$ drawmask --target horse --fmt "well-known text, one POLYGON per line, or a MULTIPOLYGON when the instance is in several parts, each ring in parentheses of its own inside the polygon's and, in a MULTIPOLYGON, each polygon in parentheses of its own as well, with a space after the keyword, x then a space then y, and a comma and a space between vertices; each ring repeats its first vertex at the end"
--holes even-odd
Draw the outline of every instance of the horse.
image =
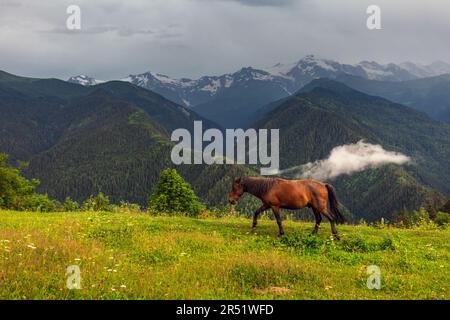
POLYGON ((336 195, 336 190, 332 185, 313 180, 290 180, 278 178, 256 177, 238 177, 233 180, 232 189, 228 197, 229 202, 233 207, 245 192, 246 192, 258 198, 263 202, 262 206, 254 212, 253 217, 252 230, 256 228, 258 216, 263 212, 270 208, 273 212, 277 222, 279 230, 278 236, 282 236, 284 232, 280 215, 280 209, 289 209, 293 210, 300 209, 307 207, 311 208, 315 217, 315 224, 313 234, 317 234, 322 218, 321 213, 330 221, 332 234, 337 241, 339 237, 335 224, 345 222, 345 219, 340 211, 336 195), (330 204, 330 211, 328 208, 328 201, 330 204))

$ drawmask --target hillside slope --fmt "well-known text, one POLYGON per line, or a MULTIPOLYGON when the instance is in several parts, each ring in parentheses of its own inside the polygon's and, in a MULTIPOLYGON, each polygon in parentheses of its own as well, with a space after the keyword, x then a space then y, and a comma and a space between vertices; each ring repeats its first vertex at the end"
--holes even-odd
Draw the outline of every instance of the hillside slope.
POLYGON ((375 81, 347 75, 341 75, 337 80, 355 89, 368 94, 383 97, 392 101, 406 105, 423 112, 435 119, 443 122, 450 123, 450 74, 447 74, 439 76, 400 82, 375 81))
MULTIPOLYGON (((170 140, 170 133, 177 128, 192 130, 194 120, 202 120, 204 128, 219 126, 199 116, 194 112, 167 100, 157 94, 125 82, 115 81, 87 87, 52 79, 34 79, 18 77, 4 73, 0 79, 0 130, 5 133, 0 136, 0 152, 11 154, 14 159, 29 161, 29 168, 24 172, 27 176, 40 179, 41 183, 38 190, 62 201, 68 196, 80 201, 101 191, 109 195, 112 201, 127 200, 145 205, 149 194, 164 168, 173 166, 170 155, 173 144, 170 140)), ((249 169, 239 166, 225 166, 220 169, 204 166, 180 166, 177 170, 191 182, 195 182, 194 189, 208 205, 225 205, 232 177, 245 174, 249 169)))

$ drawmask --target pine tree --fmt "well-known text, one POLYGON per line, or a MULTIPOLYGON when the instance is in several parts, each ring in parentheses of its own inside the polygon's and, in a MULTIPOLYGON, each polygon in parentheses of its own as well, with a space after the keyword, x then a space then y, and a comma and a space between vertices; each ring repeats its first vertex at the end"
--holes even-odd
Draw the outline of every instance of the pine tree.
POLYGON ((179 175, 175 169, 165 169, 162 173, 159 181, 155 188, 153 193, 149 198, 149 202, 148 206, 151 211, 158 212, 179 213, 183 213, 192 216, 196 216, 203 207, 189 184, 179 175))

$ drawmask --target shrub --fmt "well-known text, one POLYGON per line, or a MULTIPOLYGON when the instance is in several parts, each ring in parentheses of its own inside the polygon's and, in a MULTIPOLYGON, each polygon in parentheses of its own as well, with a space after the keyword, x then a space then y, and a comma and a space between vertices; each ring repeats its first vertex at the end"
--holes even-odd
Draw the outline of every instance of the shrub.
POLYGON ((16 209, 26 211, 49 212, 56 211, 60 205, 57 201, 49 199, 47 195, 37 194, 33 194, 31 195, 23 196, 21 204, 19 208, 16 209))
POLYGON ((82 208, 83 211, 112 211, 112 206, 111 206, 109 201, 109 197, 100 192, 96 197, 91 196, 83 203, 82 208))
POLYGON ((437 225, 442 226, 444 226, 450 223, 450 213, 444 212, 437 212, 434 221, 437 225))
POLYGON ((118 206, 114 206, 114 211, 120 212, 131 213, 139 213, 141 212, 141 208, 140 205, 128 202, 129 201, 125 201, 121 200, 118 206))
POLYGON ((392 251, 397 249, 397 247, 396 243, 393 238, 389 236, 385 236, 381 242, 377 244, 378 249, 381 250, 392 250, 392 251))
POLYGON ((149 198, 148 206, 150 211, 168 213, 177 213, 186 214, 190 216, 197 216, 203 207, 189 184, 179 175, 175 169, 165 169, 162 173, 159 181, 155 188, 153 193, 149 198))
POLYGON ((298 232, 294 232, 286 235, 281 238, 280 243, 285 246, 306 252, 310 252, 313 253, 318 251, 325 245, 325 241, 319 237, 315 235, 309 235, 305 236, 304 234, 298 232))
POLYGON ((435 212, 431 214, 424 208, 419 208, 421 209, 410 212, 405 209, 403 212, 394 216, 395 225, 398 227, 415 228, 430 229, 434 229, 438 226, 443 226, 447 224, 450 220, 450 214, 441 211, 435 212))
POLYGON ((66 197, 66 198, 63 204, 62 205, 63 210, 67 212, 78 211, 80 206, 79 206, 78 202, 74 201, 69 197, 66 197))
POLYGON ((367 252, 374 251, 375 247, 373 244, 368 242, 367 240, 360 236, 356 236, 352 237, 348 237, 344 239, 340 242, 340 246, 344 251, 351 252, 367 252))
POLYGON ((434 223, 429 214, 425 208, 421 208, 417 211, 414 211, 411 216, 410 221, 411 219, 411 226, 416 228, 427 229, 436 229, 437 225, 434 223))

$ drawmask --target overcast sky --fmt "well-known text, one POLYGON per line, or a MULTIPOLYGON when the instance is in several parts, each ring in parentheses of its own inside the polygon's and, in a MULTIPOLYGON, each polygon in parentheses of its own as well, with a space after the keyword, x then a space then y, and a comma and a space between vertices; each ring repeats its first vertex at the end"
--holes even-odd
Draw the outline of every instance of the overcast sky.
POLYGON ((382 63, 409 61, 427 63, 437 60, 450 61, 450 0, 316 0, 126 0, 0 0, 0 70, 26 76, 67 78, 72 75, 85 74, 101 79, 112 79, 152 70, 175 77, 188 77, 195 78, 202 75, 213 75, 236 71, 244 66, 260 67, 273 65, 278 62, 290 63, 310 53, 344 62, 352 63, 362 60, 375 60, 382 63), (382 16, 382 30, 368 30, 366 26, 366 8, 372 4, 380 5, 382 16), (81 7, 81 31, 66 30, 66 9, 71 3, 81 7))

